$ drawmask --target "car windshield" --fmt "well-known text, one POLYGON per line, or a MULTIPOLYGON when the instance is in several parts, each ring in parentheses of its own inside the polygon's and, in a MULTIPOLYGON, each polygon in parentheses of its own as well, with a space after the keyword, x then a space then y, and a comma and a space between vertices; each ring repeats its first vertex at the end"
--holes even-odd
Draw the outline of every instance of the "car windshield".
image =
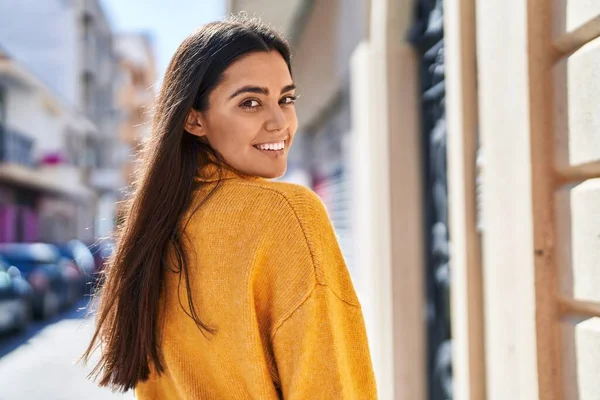
POLYGON ((5 258, 0 257, 0 271, 6 271, 10 267, 10 263, 4 259, 5 258))
POLYGON ((65 245, 58 246, 61 256, 74 260, 80 268, 89 271, 94 268, 94 259, 92 254, 90 250, 83 244, 79 242, 73 241, 65 245))
POLYGON ((73 258, 73 253, 70 247, 66 246, 62 245, 64 246, 59 246, 58 248, 61 256, 69 258, 73 258))
POLYGON ((19 244, 17 245, 0 245, 0 256, 2 256, 12 265, 16 266, 23 273, 28 274, 33 271, 36 267, 42 265, 55 264, 58 259, 58 252, 55 247, 48 246, 41 244, 19 244))
POLYGON ((36 267, 42 265, 47 264, 33 260, 13 259, 7 258, 10 264, 16 266, 22 273, 27 274, 31 273, 36 267))

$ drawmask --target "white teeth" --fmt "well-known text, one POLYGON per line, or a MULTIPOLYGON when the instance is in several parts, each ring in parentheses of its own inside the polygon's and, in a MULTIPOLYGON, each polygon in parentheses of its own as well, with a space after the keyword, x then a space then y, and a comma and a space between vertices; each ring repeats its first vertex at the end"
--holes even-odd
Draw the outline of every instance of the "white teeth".
POLYGON ((280 150, 284 149, 285 145, 285 142, 279 142, 277 143, 270 143, 266 144, 256 145, 256 147, 262 150, 272 150, 272 151, 276 150, 280 150))

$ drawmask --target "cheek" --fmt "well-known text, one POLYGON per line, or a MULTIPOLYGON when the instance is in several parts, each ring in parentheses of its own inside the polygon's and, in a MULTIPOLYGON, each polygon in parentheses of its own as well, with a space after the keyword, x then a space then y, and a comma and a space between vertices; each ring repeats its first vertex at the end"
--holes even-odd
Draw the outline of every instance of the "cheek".
POLYGON ((298 120, 297 115, 295 109, 291 109, 287 118, 288 120, 290 135, 294 135, 298 127, 298 120))
POLYGON ((252 118, 246 115, 241 115, 235 112, 222 112, 215 116, 214 121, 209 130, 210 134, 209 138, 212 144, 220 151, 232 151, 236 152, 248 147, 260 127, 260 123, 257 123, 256 118, 252 118))

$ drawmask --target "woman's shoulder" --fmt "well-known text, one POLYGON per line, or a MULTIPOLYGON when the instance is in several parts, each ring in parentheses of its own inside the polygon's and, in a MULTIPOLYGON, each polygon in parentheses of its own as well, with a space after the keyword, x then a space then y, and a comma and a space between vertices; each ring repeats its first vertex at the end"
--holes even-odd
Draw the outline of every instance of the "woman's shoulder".
POLYGON ((241 181, 237 184, 253 191, 252 197, 271 199, 261 203, 265 206, 260 225, 263 241, 263 251, 271 256, 282 253, 288 262, 275 269, 271 276, 275 279, 287 268, 293 275, 312 276, 319 284, 327 286, 341 299, 354 306, 359 304, 353 289, 350 277, 341 252, 333 225, 322 200, 316 193, 307 187, 291 183, 267 181, 253 181, 248 183, 241 181))
POLYGON ((246 195, 271 211, 287 212, 291 212, 299 218, 310 219, 318 215, 327 214, 324 204, 319 196, 309 188, 305 186, 297 184, 279 181, 262 180, 237 180, 234 185, 246 195))

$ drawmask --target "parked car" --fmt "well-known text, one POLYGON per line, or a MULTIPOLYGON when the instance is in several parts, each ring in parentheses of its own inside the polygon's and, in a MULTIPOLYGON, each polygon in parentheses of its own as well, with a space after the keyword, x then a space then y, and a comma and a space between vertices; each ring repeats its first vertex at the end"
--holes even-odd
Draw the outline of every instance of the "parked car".
POLYGON ((88 246, 94 258, 95 266, 95 277, 97 282, 99 277, 102 273, 104 269, 106 263, 109 258, 112 254, 114 250, 114 242, 109 239, 100 239, 88 246))
POLYGON ((67 300, 65 305, 71 305, 76 303, 79 298, 83 295, 86 289, 86 278, 75 262, 75 261, 67 257, 61 255, 58 264, 59 269, 61 272, 68 285, 67 300))
POLYGON ((55 314, 61 309, 71 304, 75 297, 73 293, 77 284, 74 274, 66 267, 66 263, 61 261, 60 253, 57 247, 49 244, 41 243, 12 243, 8 244, 0 244, 0 254, 11 264, 17 267, 33 288, 32 307, 34 316, 41 318, 48 318, 55 314))
POLYGON ((14 330, 19 331, 26 329, 30 322, 31 318, 31 304, 33 296, 33 290, 31 286, 21 275, 20 271, 15 266, 11 266, 4 258, 0 257, 0 333, 6 333, 14 330))
POLYGON ((69 260, 70 262, 69 266, 74 266, 79 273, 79 282, 81 295, 82 293, 88 294, 90 293, 95 271, 96 271, 95 261, 91 251, 84 243, 78 240, 72 240, 66 243, 57 245, 62 257, 69 260))

